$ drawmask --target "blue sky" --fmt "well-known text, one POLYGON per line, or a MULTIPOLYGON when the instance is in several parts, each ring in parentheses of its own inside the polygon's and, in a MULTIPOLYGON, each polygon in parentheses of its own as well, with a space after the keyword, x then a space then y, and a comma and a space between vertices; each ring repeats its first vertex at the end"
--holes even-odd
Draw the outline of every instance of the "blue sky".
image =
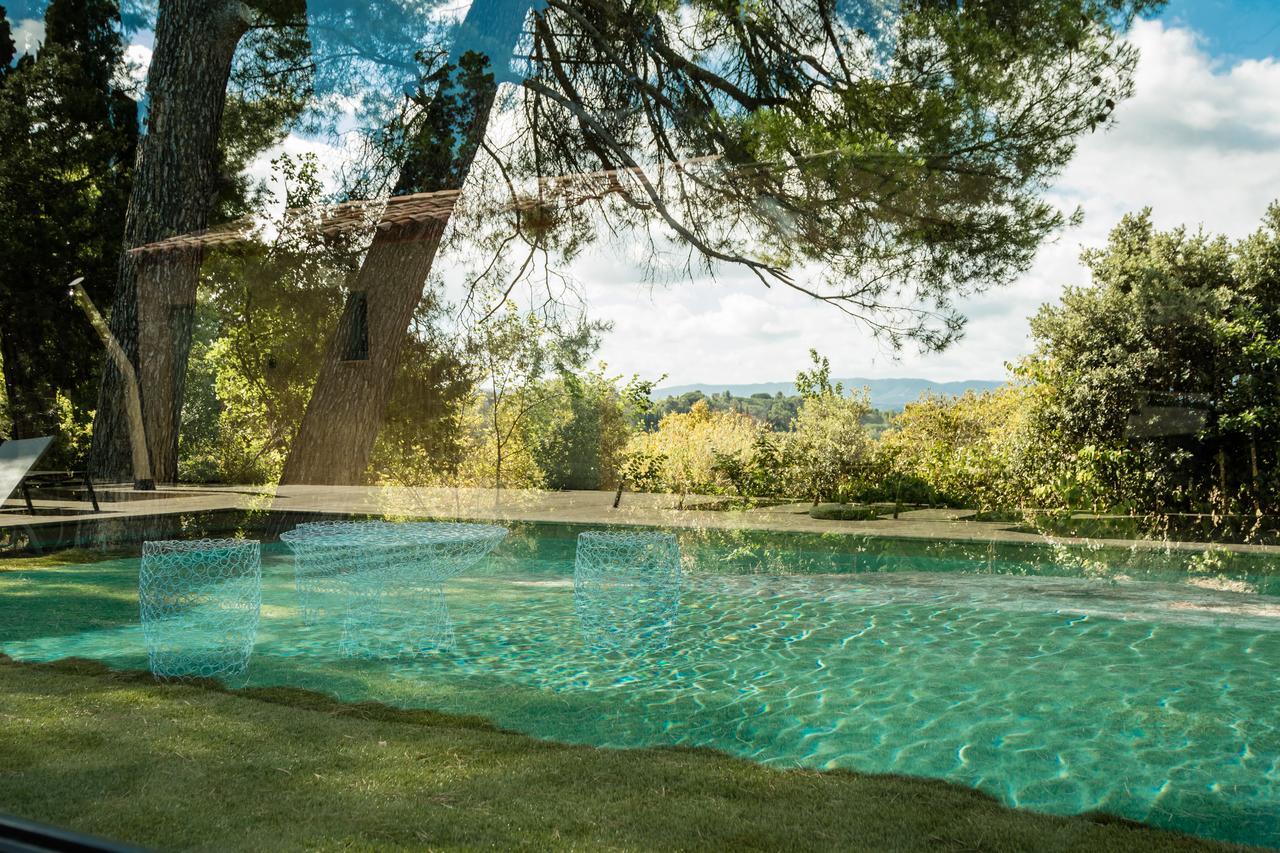
POLYGON ((1159 16, 1168 23, 1188 27, 1202 35, 1207 53, 1224 60, 1257 59, 1280 55, 1280 3, 1275 0, 1173 0, 1159 16))

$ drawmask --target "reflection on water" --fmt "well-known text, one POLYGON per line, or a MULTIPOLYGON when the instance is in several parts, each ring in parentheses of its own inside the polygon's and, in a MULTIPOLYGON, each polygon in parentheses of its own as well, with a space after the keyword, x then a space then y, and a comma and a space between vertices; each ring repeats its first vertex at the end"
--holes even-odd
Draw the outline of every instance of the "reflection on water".
MULTIPOLYGON (((1280 599, 1230 588, 1208 588, 1170 579, 1002 574, 931 570, 796 575, 722 574, 729 552, 687 545, 678 608, 653 645, 604 649, 581 632, 585 600, 575 600, 573 538, 530 543, 517 537, 480 567, 445 586, 456 626, 456 649, 403 662, 342 658, 340 624, 303 625, 296 608, 291 559, 276 547, 264 554, 262 625, 249 677, 252 685, 287 684, 323 690, 352 701, 367 699, 486 716, 501 725, 543 737, 618 747, 663 744, 707 746, 772 764, 934 776, 981 788, 1014 805, 1062 813, 1099 810, 1222 838, 1280 846, 1280 720, 1274 712, 1280 693, 1280 599)), ((19 658, 95 657, 121 667, 146 665, 140 630, 130 623, 71 632, 64 626, 1 647, 19 658)), ((136 585, 136 560, 83 568, 105 585, 136 585)), ((1266 577, 1251 577, 1250 589, 1266 585, 1266 577)))
POLYGON ((222 678, 235 683, 244 675, 251 658, 259 621, 261 580, 260 547, 258 541, 225 539, 186 541, 153 541, 145 543, 139 574, 140 615, 152 673, 161 679, 222 678))

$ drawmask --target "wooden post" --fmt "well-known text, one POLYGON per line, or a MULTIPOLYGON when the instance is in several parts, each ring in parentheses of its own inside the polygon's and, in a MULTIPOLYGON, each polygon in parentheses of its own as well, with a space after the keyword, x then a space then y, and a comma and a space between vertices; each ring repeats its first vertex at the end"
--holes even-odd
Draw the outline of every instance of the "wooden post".
POLYGON ((110 330, 107 324, 81 285, 82 277, 74 280, 69 286, 71 295, 84 312, 101 339, 124 381, 125 401, 125 411, 129 426, 133 473, 135 490, 154 490, 155 486, 152 475, 143 419, 141 399, 136 373, 128 357, 110 330))

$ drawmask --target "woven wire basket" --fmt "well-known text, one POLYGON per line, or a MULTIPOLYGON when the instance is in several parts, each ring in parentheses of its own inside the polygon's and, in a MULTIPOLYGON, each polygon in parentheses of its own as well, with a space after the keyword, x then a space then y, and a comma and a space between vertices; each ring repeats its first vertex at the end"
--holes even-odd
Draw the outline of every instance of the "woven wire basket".
POLYGON ((256 639, 261 603, 261 572, 260 543, 252 540, 232 539, 144 541, 139 580, 140 615, 151 671, 159 679, 215 678, 234 680, 245 677, 256 639))

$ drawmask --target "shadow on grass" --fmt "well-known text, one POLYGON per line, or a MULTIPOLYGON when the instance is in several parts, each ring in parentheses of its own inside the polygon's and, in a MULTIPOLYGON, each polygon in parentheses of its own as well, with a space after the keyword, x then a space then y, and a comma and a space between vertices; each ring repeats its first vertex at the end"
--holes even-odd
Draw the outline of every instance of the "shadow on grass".
POLYGON ((374 701, 344 702, 322 692, 304 688, 284 686, 232 688, 215 679, 200 678, 180 681, 160 681, 147 670, 127 670, 115 669, 95 660, 72 657, 46 662, 18 661, 0 652, 0 666, 12 667, 68 675, 90 677, 101 682, 104 688, 144 686, 159 691, 181 691, 196 689, 337 717, 398 724, 440 726, 525 736, 498 728, 482 717, 446 714, 424 709, 405 709, 374 701))

